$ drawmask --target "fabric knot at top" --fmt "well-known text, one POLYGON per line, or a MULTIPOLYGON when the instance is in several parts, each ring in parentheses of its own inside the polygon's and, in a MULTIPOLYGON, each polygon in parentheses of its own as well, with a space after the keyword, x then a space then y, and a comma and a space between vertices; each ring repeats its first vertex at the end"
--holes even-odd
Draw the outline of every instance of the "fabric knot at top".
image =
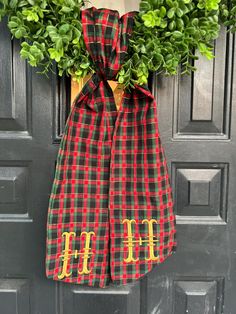
MULTIPOLYGON (((114 80, 124 61, 127 54, 129 38, 131 37, 133 29, 135 16, 138 12, 136 11, 131 11, 126 13, 120 17, 117 10, 108 9, 91 7, 81 11, 83 32, 85 44, 88 51, 96 66, 96 71, 85 84, 80 92, 74 100, 74 104, 81 107, 82 103, 86 103, 85 106, 96 112, 100 112, 104 110, 108 112, 117 111, 112 90, 106 80, 114 80), (106 98, 106 101, 100 101, 105 98, 106 98)), ((131 93, 125 88, 123 95, 123 100, 120 106, 120 112, 125 107, 130 106, 133 110, 136 107, 144 106, 142 102, 128 101, 132 98, 137 99, 149 98, 149 100, 153 101, 153 96, 148 88, 147 84, 142 86, 135 84, 135 88, 131 93)))
POLYGON ((121 17, 119 16, 119 12, 115 10, 109 10, 99 9, 92 7, 82 11, 82 20, 85 44, 88 51, 96 66, 98 76, 103 80, 111 80, 115 78, 120 68, 127 53, 128 45, 128 41, 133 29, 134 17, 136 13, 135 11, 126 13, 121 17))

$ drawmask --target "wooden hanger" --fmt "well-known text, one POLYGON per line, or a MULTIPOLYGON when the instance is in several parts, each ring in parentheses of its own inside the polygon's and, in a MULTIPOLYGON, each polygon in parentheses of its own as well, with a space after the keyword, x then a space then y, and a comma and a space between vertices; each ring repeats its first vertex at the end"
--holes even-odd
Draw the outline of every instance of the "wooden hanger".
POLYGON ((88 7, 94 6, 97 8, 107 8, 111 9, 116 10, 120 13, 120 16, 127 12, 132 11, 138 11, 139 7, 140 0, 131 0, 127 1, 123 0, 116 1, 112 0, 90 0, 90 2, 85 6, 88 7))
MULTIPOLYGON (((120 84, 116 81, 108 80, 108 82, 113 92, 115 100, 115 105, 116 103, 117 110, 119 110, 121 101, 124 90, 124 88, 122 84, 120 84)), ((84 85, 91 76, 91 75, 92 74, 88 75, 79 82, 79 83, 72 80, 71 81, 71 106, 73 103, 73 101, 77 95, 82 89, 84 85)))

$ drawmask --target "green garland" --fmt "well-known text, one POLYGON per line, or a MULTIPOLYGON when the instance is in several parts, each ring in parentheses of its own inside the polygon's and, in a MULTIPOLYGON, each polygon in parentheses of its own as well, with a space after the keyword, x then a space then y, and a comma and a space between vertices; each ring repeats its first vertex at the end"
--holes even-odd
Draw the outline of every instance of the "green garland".
MULTIPOLYGON (((124 64, 117 75, 117 80, 127 88, 132 87, 136 84, 142 85, 147 83, 148 76, 150 71, 157 71, 166 75, 174 75, 178 73, 179 65, 181 65, 181 74, 189 74, 196 69, 192 61, 198 58, 194 53, 197 48, 202 55, 210 59, 214 58, 212 41, 218 37, 221 24, 228 27, 227 31, 236 32, 236 0, 141 0, 139 12, 135 18, 135 27, 130 40, 128 53, 124 64)), ((81 19, 81 10, 84 6, 84 0, 0 0, 0 20, 6 15, 8 19, 8 25, 13 37, 21 40, 21 57, 28 60, 29 64, 34 67, 38 66, 43 70, 39 72, 47 75, 48 71, 53 71, 53 65, 56 60, 59 75, 71 75, 73 79, 78 81, 89 73, 95 71, 95 66, 86 49, 83 37, 81 19)))

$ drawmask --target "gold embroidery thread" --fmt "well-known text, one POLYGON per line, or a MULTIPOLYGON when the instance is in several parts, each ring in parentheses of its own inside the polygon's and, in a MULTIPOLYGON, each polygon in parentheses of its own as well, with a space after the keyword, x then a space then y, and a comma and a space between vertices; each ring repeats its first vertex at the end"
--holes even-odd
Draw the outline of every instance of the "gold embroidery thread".
POLYGON ((81 233, 81 237, 82 235, 86 235, 85 244, 85 246, 83 250, 84 252, 79 254, 82 254, 83 264, 82 271, 78 271, 78 272, 81 276, 83 274, 87 274, 91 273, 92 270, 89 270, 88 267, 88 260, 91 256, 92 252, 89 250, 91 250, 90 245, 91 237, 92 235, 95 236, 95 233, 91 231, 89 232, 85 232, 85 231, 81 233))
POLYGON ((136 222, 134 219, 130 220, 128 219, 124 219, 122 222, 122 224, 127 224, 127 240, 122 241, 127 245, 128 249, 128 254, 127 258, 124 258, 124 261, 127 263, 131 262, 135 262, 139 260, 139 258, 136 258, 136 260, 133 256, 133 248, 138 241, 139 245, 141 240, 141 237, 140 240, 134 240, 133 238, 132 229, 132 225, 133 223, 136 224, 136 222))
MULTIPOLYGON (((67 270, 70 261, 72 257, 77 258, 81 255, 82 261, 82 270, 78 269, 78 274, 82 275, 86 275, 91 273, 92 269, 89 269, 89 260, 93 254, 91 246, 91 240, 94 235, 95 237, 95 232, 91 231, 88 232, 84 231, 80 233, 80 237, 85 236, 85 246, 79 253, 78 249, 71 253, 70 246, 70 241, 76 236, 76 232, 63 232, 62 237, 65 238, 65 241, 63 253, 58 257, 62 258, 62 272, 58 276, 59 280, 60 279, 71 276, 72 272, 68 272, 67 270)), ((144 239, 139 236, 139 240, 135 240, 133 233, 132 226, 136 224, 136 219, 124 219, 121 224, 126 224, 127 228, 127 234, 126 239, 122 242, 128 247, 128 252, 127 257, 124 257, 124 262, 128 263, 135 262, 139 261, 139 257, 135 258, 134 255, 134 248, 137 243, 140 246, 147 243, 148 248, 149 256, 144 258, 147 261, 157 261, 159 258, 159 256, 155 256, 154 246, 159 241, 155 235, 154 237, 153 225, 158 223, 158 221, 154 219, 146 219, 142 220, 142 224, 147 224, 148 228, 148 235, 144 239)))
POLYGON ((124 219, 121 224, 127 224, 127 240, 122 241, 128 248, 128 255, 124 260, 125 263, 135 262, 139 260, 139 258, 134 259, 133 254, 133 248, 137 242, 140 246, 146 243, 148 244, 149 250, 149 257, 146 257, 145 260, 150 261, 157 261, 159 258, 159 256, 155 256, 154 252, 154 248, 155 244, 159 241, 154 234, 153 229, 153 225, 154 223, 158 224, 157 220, 153 219, 147 220, 149 219, 144 219, 141 224, 147 223, 148 227, 148 234, 147 239, 143 239, 139 236, 139 240, 135 240, 132 231, 132 224, 136 224, 136 222, 134 219, 128 220, 130 219, 124 219))
POLYGON ((85 242, 85 246, 79 253, 78 249, 73 252, 69 249, 71 238, 76 236, 76 232, 63 232, 62 237, 65 237, 65 243, 64 247, 63 254, 59 256, 62 260, 63 263, 62 268, 62 272, 58 276, 59 279, 63 279, 63 278, 71 276, 72 272, 67 272, 67 269, 70 261, 73 256, 77 260, 78 256, 82 256, 83 263, 82 265, 82 269, 81 271, 77 270, 80 275, 85 274, 89 274, 92 270, 88 270, 88 261, 92 254, 93 254, 90 247, 91 237, 96 235, 93 231, 87 232, 83 231, 80 236, 85 235, 86 235, 85 242))
POLYGON ((65 246, 63 252, 65 253, 61 255, 58 257, 62 257, 63 264, 62 269, 62 271, 60 275, 57 276, 59 277, 57 278, 62 279, 66 277, 68 277, 73 273, 71 272, 68 273, 67 270, 68 264, 72 256, 77 255, 78 253, 76 249, 75 253, 70 253, 69 244, 70 246, 70 240, 72 236, 75 237, 76 235, 76 233, 74 232, 63 232, 62 237, 65 237, 65 246))
POLYGON ((148 225, 148 231, 149 235, 146 237, 149 239, 145 240, 142 239, 142 243, 148 243, 149 251, 149 257, 147 258, 145 258, 145 260, 150 261, 155 261, 159 259, 159 257, 154 255, 154 246, 157 241, 158 243, 158 240, 153 238, 156 238, 153 233, 153 224, 156 223, 157 225, 157 220, 153 219, 149 220, 147 219, 145 219, 141 222, 143 223, 147 223, 148 225))

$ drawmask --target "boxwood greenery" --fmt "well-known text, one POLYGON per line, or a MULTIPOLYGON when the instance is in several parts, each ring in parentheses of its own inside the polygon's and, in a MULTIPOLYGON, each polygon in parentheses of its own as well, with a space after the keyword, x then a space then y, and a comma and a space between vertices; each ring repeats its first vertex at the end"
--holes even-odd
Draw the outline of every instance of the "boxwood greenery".
MULTIPOLYGON (((117 80, 127 88, 134 87, 136 83, 142 85, 147 83, 148 76, 151 71, 168 75, 176 75, 181 68, 180 74, 189 74, 196 69, 193 61, 199 57, 195 54, 196 49, 208 59, 214 58, 213 49, 213 40, 217 38, 221 27, 227 27, 227 32, 236 32, 236 0, 141 0, 135 19, 135 26, 129 44, 127 57, 117 76, 117 80)), ((46 74, 54 69, 54 63, 56 62, 59 75, 71 75, 73 79, 78 81, 89 73, 95 71, 95 66, 86 49, 82 32, 81 11, 85 4, 83 0, 0 0, 0 20, 5 17, 13 38, 21 39, 21 57, 27 60, 32 67, 39 67, 41 73, 46 74)))

